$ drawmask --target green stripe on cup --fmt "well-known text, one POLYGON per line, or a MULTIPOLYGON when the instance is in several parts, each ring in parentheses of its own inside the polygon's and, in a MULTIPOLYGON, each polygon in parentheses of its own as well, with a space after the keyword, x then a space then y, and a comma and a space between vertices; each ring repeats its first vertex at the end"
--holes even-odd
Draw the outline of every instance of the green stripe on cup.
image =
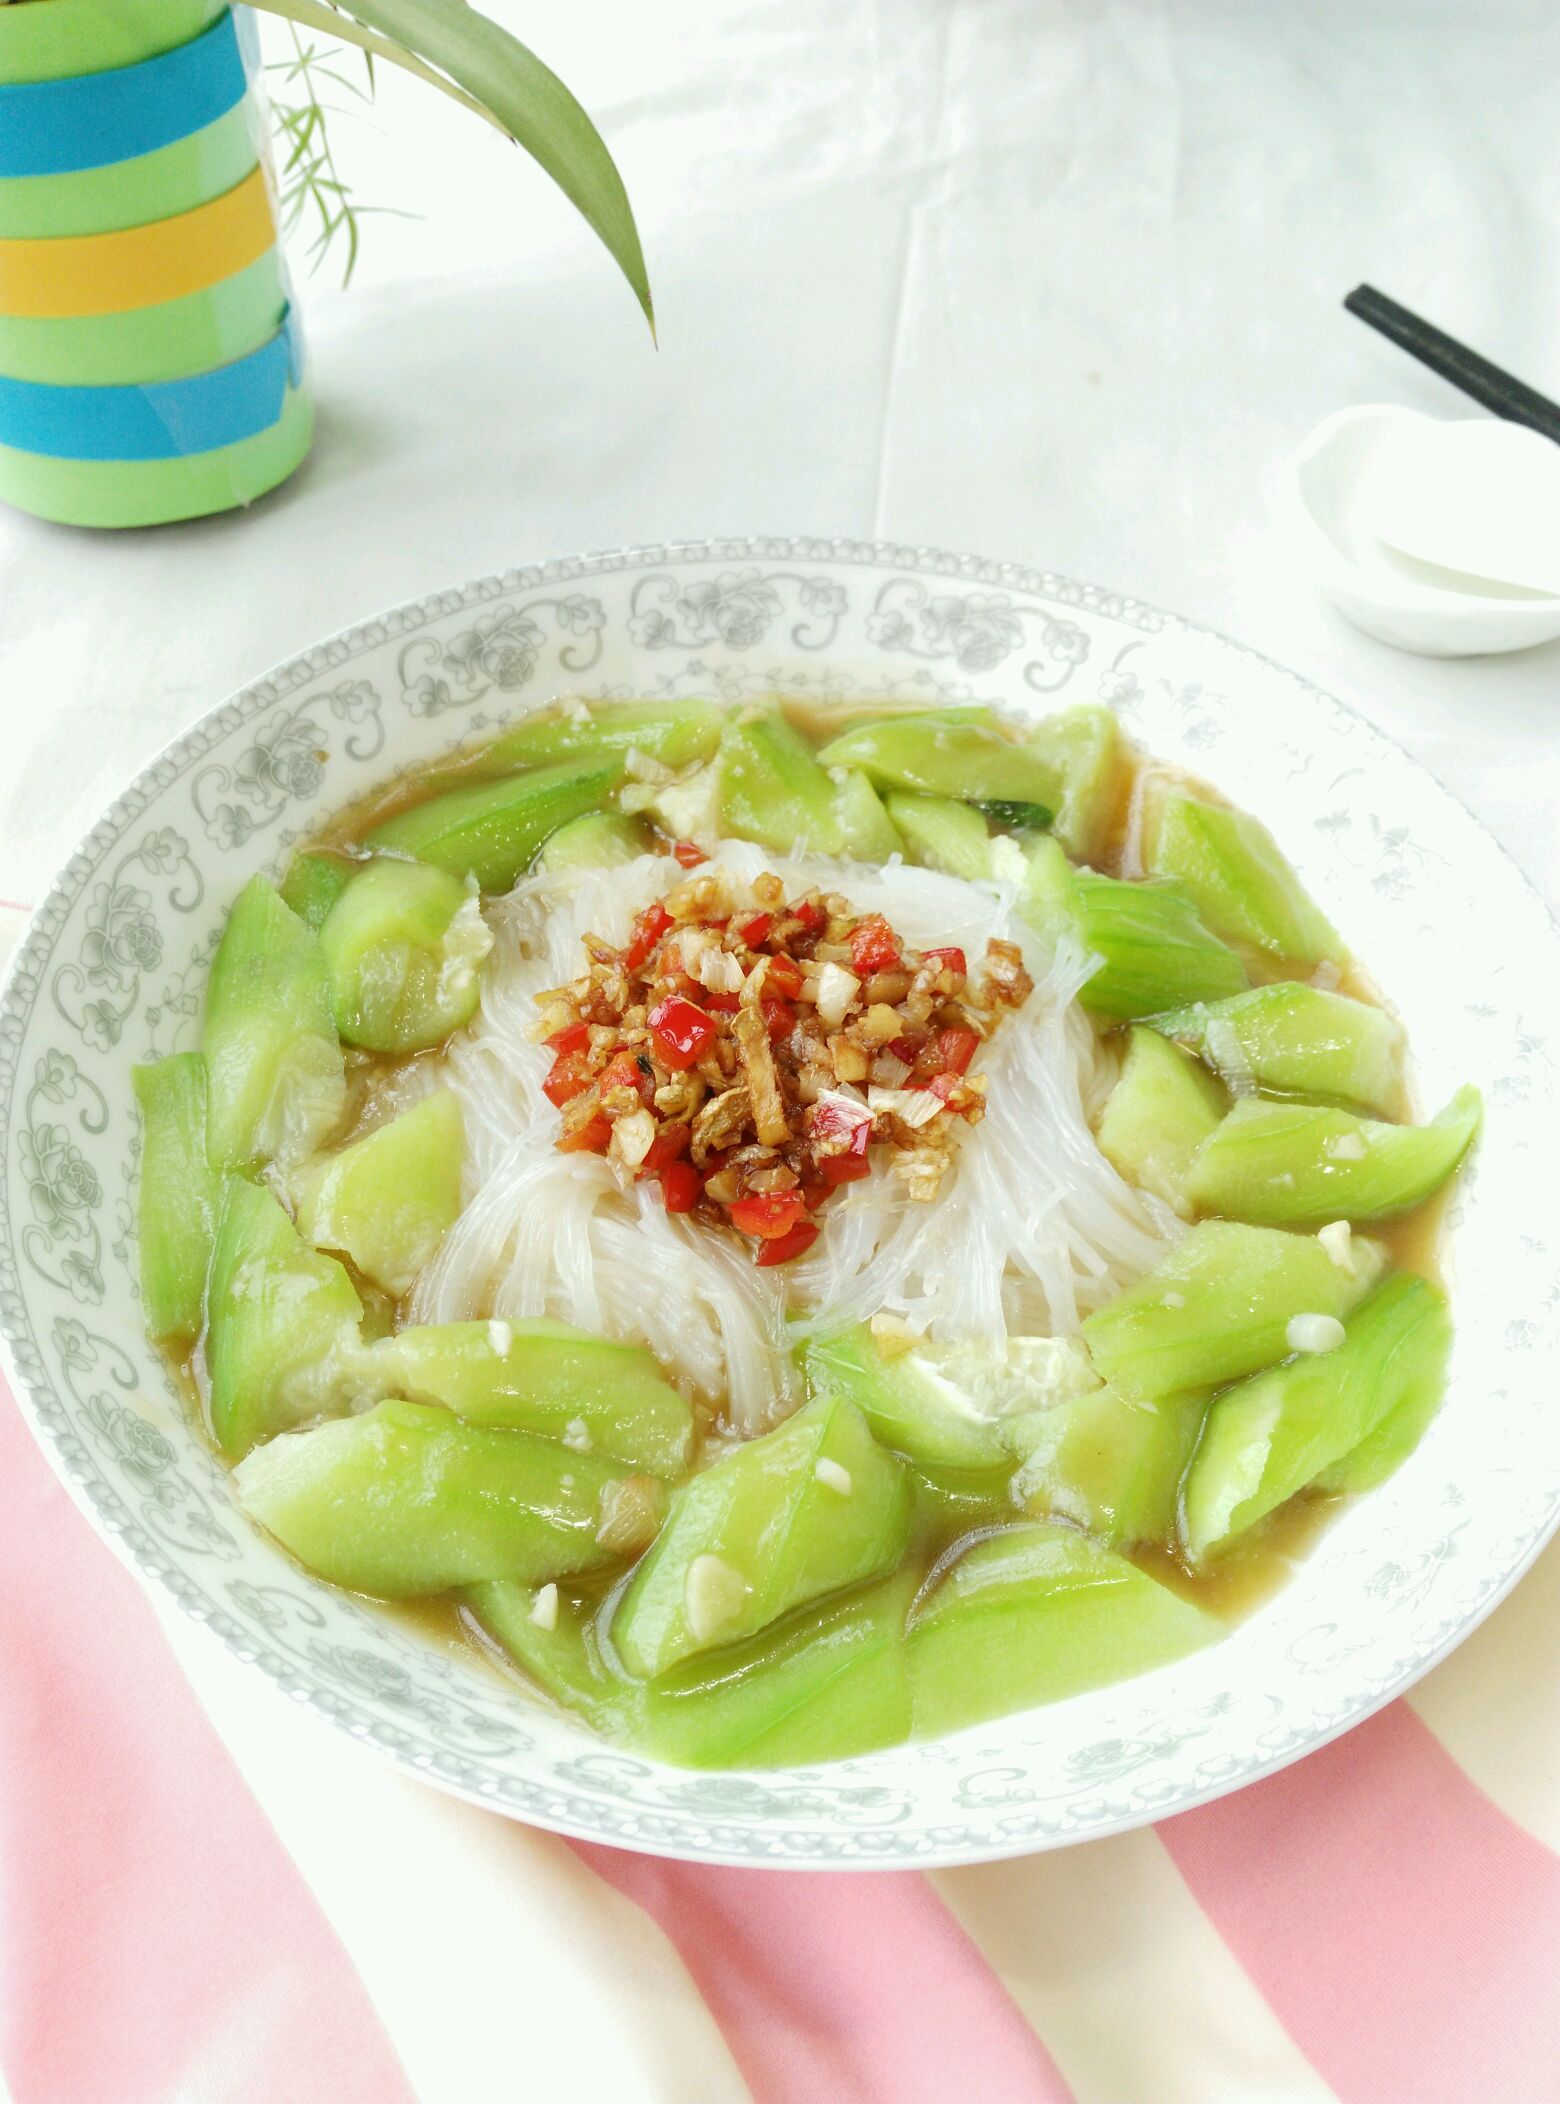
MULTIPOLYGON (((64 317, 0 317, 0 373, 13 378, 62 385, 140 384, 180 378, 231 362, 267 342, 280 325, 289 301, 278 252, 274 247, 244 269, 215 284, 159 305, 112 314, 64 317)), ((57 0, 13 0, 13 4, 53 5, 57 0)))
MULTIPOLYGON (((246 177, 259 157, 257 129, 262 119, 248 98, 210 124, 157 151, 95 168, 49 175, 0 178, 0 239, 70 237, 123 230, 179 215, 221 196, 246 177)), ((56 0, 12 0, 13 5, 56 4, 56 0)))
POLYGON ((0 84, 18 84, 71 78, 136 64, 192 40, 226 11, 227 0, 13 0, 0 6, 0 84))
MULTIPOLYGON (((204 516, 250 503, 285 480, 308 454, 313 428, 312 404, 306 391, 288 389, 280 421, 266 431, 232 445, 178 459, 101 462, 59 459, 0 446, 0 500, 39 517, 67 525, 103 528, 144 527, 204 516)), ((55 0, 20 0, 20 4, 51 5, 55 0)))

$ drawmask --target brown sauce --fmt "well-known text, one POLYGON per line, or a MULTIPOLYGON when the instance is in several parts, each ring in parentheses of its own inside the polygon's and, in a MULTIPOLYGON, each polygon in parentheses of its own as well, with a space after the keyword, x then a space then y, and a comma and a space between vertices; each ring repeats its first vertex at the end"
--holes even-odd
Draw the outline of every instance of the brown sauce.
POLYGON ((1340 1497, 1304 1491, 1242 1535, 1218 1561, 1203 1570, 1193 1570, 1170 1550, 1142 1546, 1130 1552, 1133 1563, 1184 1597, 1231 1624, 1239 1622, 1274 1595, 1291 1577, 1348 1500, 1340 1497))

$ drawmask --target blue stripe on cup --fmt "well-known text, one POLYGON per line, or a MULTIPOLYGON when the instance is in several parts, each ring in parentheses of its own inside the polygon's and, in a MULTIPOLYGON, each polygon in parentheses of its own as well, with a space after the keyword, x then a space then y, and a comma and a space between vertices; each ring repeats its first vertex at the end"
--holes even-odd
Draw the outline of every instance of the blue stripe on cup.
MULTIPOLYGON (((103 166, 156 151, 219 119, 241 100, 247 88, 246 56, 231 12, 223 15, 198 37, 174 50, 132 66, 58 80, 0 85, 0 177, 47 176, 103 166)), ((24 0, 24 4, 47 5, 49 0, 24 0)))
POLYGON ((275 336, 254 352, 223 367, 188 378, 140 386, 55 386, 0 377, 0 445, 61 459, 130 461, 178 458, 232 444, 268 429, 282 416, 287 388, 300 384, 303 362, 302 339, 291 311, 275 336))

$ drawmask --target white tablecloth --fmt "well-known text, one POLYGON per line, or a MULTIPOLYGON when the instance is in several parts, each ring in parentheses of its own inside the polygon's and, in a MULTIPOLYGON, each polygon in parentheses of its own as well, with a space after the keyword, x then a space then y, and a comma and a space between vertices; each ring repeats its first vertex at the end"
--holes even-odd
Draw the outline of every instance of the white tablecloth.
MULTIPOLYGON (((345 169, 371 203, 422 208, 422 220, 370 219, 361 280, 347 293, 302 283, 321 418, 316 456, 288 488, 248 516, 127 537, 84 537, 0 514, 0 897, 27 903, 130 771, 229 690, 329 631, 439 585, 550 554, 724 531, 870 535, 1013 558, 1106 583, 1233 632, 1351 699, 1471 804, 1551 901, 1560 904, 1559 651, 1481 662, 1420 662, 1355 635, 1293 573, 1268 518, 1272 481, 1311 423, 1340 405, 1377 398, 1458 414, 1458 399, 1340 312, 1341 295, 1366 277, 1559 395, 1560 14, 1534 0, 1068 0, 665 0, 495 0, 588 101, 611 139, 638 205, 661 321, 658 352, 603 255, 526 163, 422 91, 385 82, 378 118, 339 134, 345 169)), ((466 1815, 362 1762, 181 1631, 176 1638, 204 1699, 364 1971, 423 2097, 471 2104, 494 2093, 481 2026, 447 2021, 417 1984, 438 1964, 441 1922, 497 1920, 493 1854, 466 1815), (368 1877, 387 1817, 395 1819, 405 1878, 368 1877)), ((566 2068, 570 2025, 590 2022, 617 2098, 681 2094, 740 2095, 716 2036, 656 2037, 652 2008, 605 2004, 561 1959, 571 1909, 607 1904, 561 1854, 517 1852, 505 1901, 507 1971, 526 1921, 562 1983, 533 2067, 566 2068)))

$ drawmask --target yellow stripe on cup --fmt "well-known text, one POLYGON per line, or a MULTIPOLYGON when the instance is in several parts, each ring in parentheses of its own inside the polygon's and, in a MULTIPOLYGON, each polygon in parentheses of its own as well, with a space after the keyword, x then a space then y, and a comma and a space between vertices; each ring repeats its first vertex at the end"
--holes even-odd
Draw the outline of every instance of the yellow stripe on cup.
POLYGON ((281 325, 290 297, 279 251, 273 249, 231 276, 176 300, 123 313, 55 318, 0 316, 0 373, 10 378, 62 385, 115 385, 160 382, 223 365, 259 347, 281 325))
POLYGON ((112 233, 59 238, 0 240, 0 314, 24 318, 57 318, 125 312, 179 298, 231 275, 255 261, 274 243, 275 228, 264 170, 258 166, 242 182, 206 205, 165 220, 112 233))

